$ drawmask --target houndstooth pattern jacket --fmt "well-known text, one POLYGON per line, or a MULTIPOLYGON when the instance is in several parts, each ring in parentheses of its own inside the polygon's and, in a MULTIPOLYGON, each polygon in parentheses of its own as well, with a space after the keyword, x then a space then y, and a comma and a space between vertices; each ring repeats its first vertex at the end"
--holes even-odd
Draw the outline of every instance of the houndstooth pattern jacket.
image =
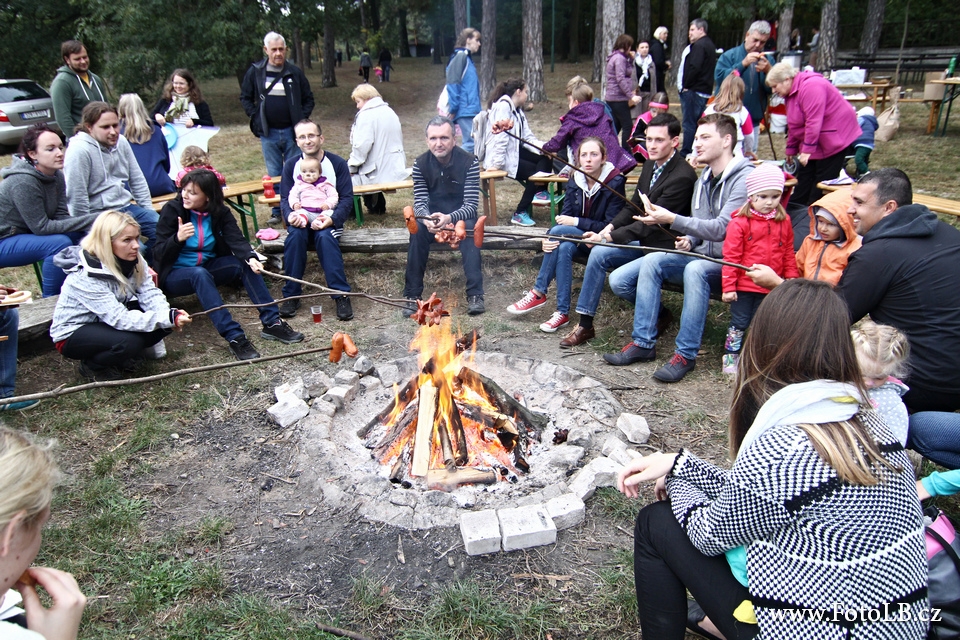
POLYGON ((805 432, 796 425, 780 425, 770 428, 740 454, 729 472, 681 450, 666 481, 675 516, 695 546, 706 555, 714 556, 741 545, 746 545, 749 590, 760 627, 759 637, 782 639, 886 638, 900 640, 925 638, 928 624, 927 572, 922 515, 909 460, 899 443, 874 411, 862 409, 858 417, 879 442, 885 458, 904 472, 882 471, 882 481, 876 486, 854 486, 839 480, 835 471, 820 459, 805 432))

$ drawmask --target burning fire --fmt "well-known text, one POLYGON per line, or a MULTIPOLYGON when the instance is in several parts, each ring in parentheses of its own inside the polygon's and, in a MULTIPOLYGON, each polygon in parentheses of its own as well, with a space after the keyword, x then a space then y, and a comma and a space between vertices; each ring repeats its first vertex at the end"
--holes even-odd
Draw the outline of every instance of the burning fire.
POLYGON ((388 469, 391 480, 410 483, 409 477, 424 478, 431 488, 449 489, 465 483, 493 483, 499 480, 515 481, 529 469, 526 458, 531 441, 538 441, 547 418, 529 411, 492 381, 471 369, 476 351, 477 332, 458 337, 452 332, 449 319, 445 319, 438 325, 420 327, 409 348, 419 353, 419 373, 402 388, 394 387, 394 398, 388 407, 361 431, 377 460, 388 469))

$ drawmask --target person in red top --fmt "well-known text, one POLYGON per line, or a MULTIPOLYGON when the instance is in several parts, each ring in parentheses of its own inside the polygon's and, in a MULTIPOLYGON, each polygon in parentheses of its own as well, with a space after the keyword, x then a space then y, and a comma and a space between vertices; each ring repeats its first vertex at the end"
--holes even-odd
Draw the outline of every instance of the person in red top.
MULTIPOLYGON (((784 174, 776 164, 762 164, 746 176, 748 202, 733 215, 727 229, 723 247, 723 260, 743 265, 764 264, 770 267, 783 279, 799 277, 794 248, 794 235, 790 219, 780 202, 784 187, 784 174)), ((722 269, 722 301, 731 304, 731 323, 727 334, 723 359, 723 374, 736 374, 743 337, 757 309, 770 290, 753 283, 745 270, 725 265, 722 269)))

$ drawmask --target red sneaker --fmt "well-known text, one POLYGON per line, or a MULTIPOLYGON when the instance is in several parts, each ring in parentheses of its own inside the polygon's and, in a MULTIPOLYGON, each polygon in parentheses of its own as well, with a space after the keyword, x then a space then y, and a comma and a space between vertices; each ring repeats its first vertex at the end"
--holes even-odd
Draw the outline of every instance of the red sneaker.
POLYGON ((553 313, 550 318, 539 326, 540 330, 547 333, 554 333, 560 328, 565 326, 569 323, 569 319, 568 315, 558 311, 553 313))
POLYGON ((521 300, 507 307, 508 313, 516 315, 523 315, 545 304, 547 300, 545 295, 541 295, 531 289, 521 300))

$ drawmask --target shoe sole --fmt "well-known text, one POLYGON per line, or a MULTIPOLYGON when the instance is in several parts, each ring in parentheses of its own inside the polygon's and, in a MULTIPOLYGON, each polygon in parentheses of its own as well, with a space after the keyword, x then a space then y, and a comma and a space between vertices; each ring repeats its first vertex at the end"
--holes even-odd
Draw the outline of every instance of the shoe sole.
POLYGON ((545 300, 541 303, 536 305, 525 309, 520 309, 512 305, 506 308, 507 312, 513 315, 524 315, 532 311, 545 305, 547 300, 543 299, 545 300))
POLYGON ((304 337, 301 333, 299 337, 300 338, 287 340, 273 335, 265 332, 261 332, 260 336, 264 339, 273 341, 277 341, 286 344, 293 344, 298 343, 304 340, 304 337))
POLYGON ((682 381, 684 377, 695 369, 695 367, 693 367, 678 378, 668 378, 659 376, 660 371, 655 371, 652 377, 657 380, 661 382, 668 383, 674 383, 682 381))
POLYGON ((476 316, 485 313, 485 309, 480 309, 478 310, 468 310, 468 315, 471 316, 476 316))
POLYGON ((540 331, 547 333, 555 333, 561 328, 565 327, 569 324, 569 320, 561 324, 555 326, 544 323, 539 326, 540 331))
POLYGON ((298 309, 291 312, 280 310, 278 315, 282 318, 291 318, 295 317, 296 313, 297 313, 298 309))
POLYGON ((536 225, 536 223, 534 222, 528 224, 526 223, 511 220, 511 224, 518 226, 525 227, 532 227, 536 225))
POLYGON ((655 353, 648 357, 644 357, 635 359, 631 359, 628 361, 613 361, 607 356, 615 357, 621 354, 605 354, 603 357, 604 361, 613 366, 627 366, 638 363, 645 362, 651 362, 657 359, 655 353))
POLYGON ((256 355, 252 355, 249 357, 242 357, 238 354, 234 352, 232 352, 235 358, 239 361, 247 361, 255 359, 262 357, 258 352, 256 355))

